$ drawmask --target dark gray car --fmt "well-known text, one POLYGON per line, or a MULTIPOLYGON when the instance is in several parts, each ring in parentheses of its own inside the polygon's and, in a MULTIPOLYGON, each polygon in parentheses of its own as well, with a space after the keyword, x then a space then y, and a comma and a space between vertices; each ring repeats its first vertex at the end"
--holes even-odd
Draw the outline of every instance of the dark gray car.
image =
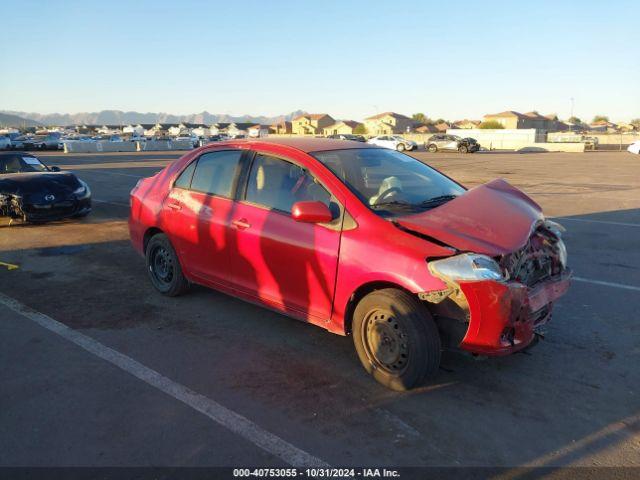
POLYGON ((461 153, 474 153, 480 149, 480 145, 474 138, 463 138, 456 135, 444 134, 437 134, 430 137, 425 143, 425 147, 428 151, 433 153, 441 150, 444 151, 457 151, 461 153))

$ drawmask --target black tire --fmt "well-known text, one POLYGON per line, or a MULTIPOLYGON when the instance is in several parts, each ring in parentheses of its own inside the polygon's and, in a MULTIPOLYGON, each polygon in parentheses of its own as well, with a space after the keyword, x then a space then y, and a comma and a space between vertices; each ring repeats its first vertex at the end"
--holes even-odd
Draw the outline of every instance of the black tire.
POLYGON ((189 284, 182 271, 178 257, 167 236, 159 233, 155 235, 150 239, 146 249, 145 257, 146 261, 147 272, 154 287, 162 294, 168 296, 178 296, 185 293, 189 289, 189 284))
POLYGON ((437 372, 440 364, 441 350, 441 341, 436 325, 428 310, 416 298, 401 290, 390 288, 374 291, 361 299, 354 312, 352 333, 355 347, 359 358, 366 371, 377 381, 384 386, 397 391, 406 391, 419 384, 437 372))
POLYGON ((405 151, 405 147, 406 148, 404 144, 400 143, 401 144, 398 144, 396 148, 397 150, 397 151, 401 152, 405 151))
POLYGON ((431 153, 436 153, 438 151, 438 147, 434 144, 430 144, 428 147, 428 151, 431 153))
POLYGON ((464 154, 468 153, 468 147, 465 145, 461 145, 458 149, 459 153, 464 154))

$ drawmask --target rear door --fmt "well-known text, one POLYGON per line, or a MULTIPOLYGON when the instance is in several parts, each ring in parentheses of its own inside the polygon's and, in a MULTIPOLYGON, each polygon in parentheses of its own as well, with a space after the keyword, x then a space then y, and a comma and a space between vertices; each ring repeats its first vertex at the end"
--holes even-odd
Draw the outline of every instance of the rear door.
POLYGON ((233 231, 229 243, 236 246, 231 255, 233 282, 238 289, 262 302, 306 319, 328 321, 331 315, 337 269, 343 210, 335 197, 306 169, 288 159, 257 152, 248 171, 244 191, 240 193, 231 223, 233 231), (296 202, 305 200, 322 201, 334 212, 334 220, 328 224, 297 223, 291 216, 291 207, 296 202))
POLYGON ((225 285, 229 284, 229 223, 234 203, 233 199, 244 153, 242 150, 224 150, 205 153, 189 165, 176 180, 163 205, 163 216, 171 241, 176 248, 183 267, 189 275, 205 283, 217 283, 225 285))

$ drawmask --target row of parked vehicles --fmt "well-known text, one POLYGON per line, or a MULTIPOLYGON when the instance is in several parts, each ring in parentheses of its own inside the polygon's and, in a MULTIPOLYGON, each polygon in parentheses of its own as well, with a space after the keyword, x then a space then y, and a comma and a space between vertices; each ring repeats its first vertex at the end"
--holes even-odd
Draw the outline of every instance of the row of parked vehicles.
MULTIPOLYGON (((65 142, 102 141, 116 142, 131 141, 144 142, 148 139, 142 136, 124 137, 117 135, 101 135, 97 136, 83 135, 63 136, 58 133, 54 132, 46 135, 26 135, 12 134, 0 137, 0 150, 63 150, 65 142)), ((480 150, 480 145, 474 138, 463 138, 456 135, 437 134, 432 136, 424 142, 424 148, 433 153, 440 151, 456 151, 462 153, 473 153, 480 150)), ((334 134, 327 138, 363 142, 402 152, 416 150, 420 147, 417 142, 406 139, 398 135, 386 135, 376 136, 367 140, 364 136, 352 134, 334 134)), ((213 135, 204 139, 192 134, 186 134, 175 137, 155 138, 157 140, 190 141, 194 148, 213 142, 240 138, 244 136, 229 137, 224 135, 213 135)))
MULTIPOLYGON (((430 152, 434 153, 440 151, 456 151, 462 153, 473 153, 480 150, 480 144, 473 138, 463 138, 457 135, 441 134, 436 134, 427 139, 424 143, 424 148, 430 152)), ((399 151, 401 152, 417 150, 419 146, 418 142, 406 139, 398 135, 388 135, 376 136, 367 140, 363 135, 343 134, 335 134, 328 137, 333 139, 348 140, 364 142, 381 147, 399 151)))

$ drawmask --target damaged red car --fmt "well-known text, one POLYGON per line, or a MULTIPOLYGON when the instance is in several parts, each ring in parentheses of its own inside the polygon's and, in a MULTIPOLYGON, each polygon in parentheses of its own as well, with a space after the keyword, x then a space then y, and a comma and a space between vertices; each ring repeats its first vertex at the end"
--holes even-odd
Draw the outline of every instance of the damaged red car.
POLYGON ((133 246, 144 256, 150 281, 159 292, 171 296, 185 293, 191 284, 201 284, 270 308, 342 335, 351 335, 363 366, 379 383, 399 391, 416 386, 438 370, 442 350, 451 349, 486 355, 507 355, 532 345, 540 328, 550 319, 554 302, 567 291, 571 276, 559 225, 545 218, 538 204, 502 179, 468 189, 431 167, 403 153, 356 142, 321 139, 258 139, 221 142, 190 152, 153 177, 140 180, 131 193, 130 233, 133 246))

